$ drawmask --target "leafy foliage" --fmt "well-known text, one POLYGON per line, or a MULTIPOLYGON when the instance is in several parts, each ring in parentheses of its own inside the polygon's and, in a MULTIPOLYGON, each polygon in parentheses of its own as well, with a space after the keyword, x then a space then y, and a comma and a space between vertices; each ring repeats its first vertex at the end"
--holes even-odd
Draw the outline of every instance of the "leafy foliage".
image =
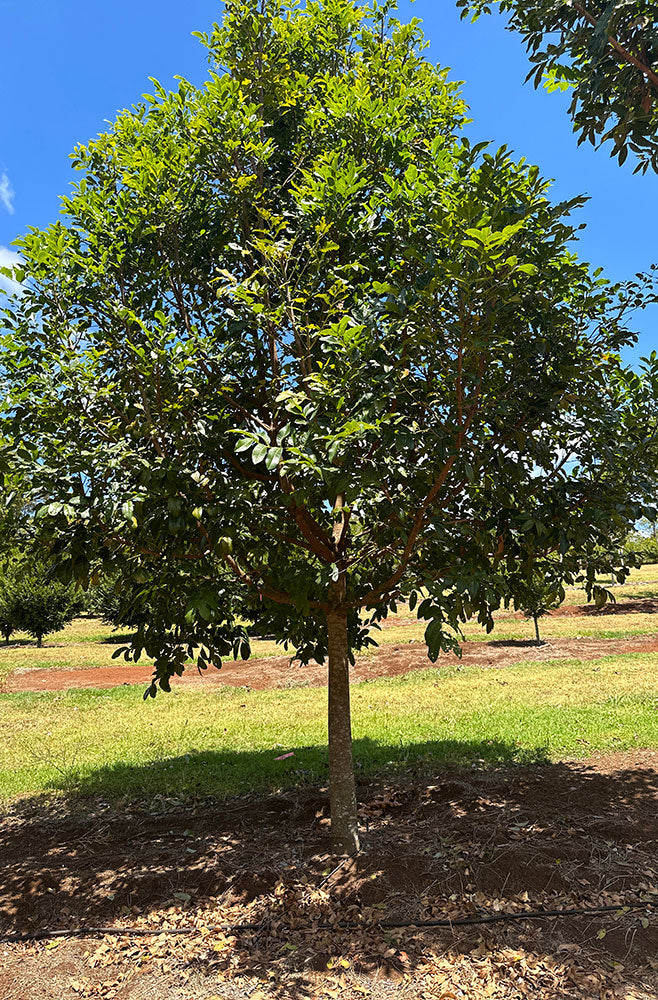
MULTIPOLYGON (((526 44, 532 65, 528 78, 537 86, 543 82, 549 91, 573 89, 570 114, 581 141, 596 143, 612 141, 612 154, 623 164, 630 150, 638 159, 636 170, 658 169, 658 2, 651 0, 500 0, 500 10, 509 15, 509 29, 520 32, 526 44)), ((474 18, 491 10, 491 0, 456 0, 465 17, 470 12, 474 18)))
MULTIPOLYGON (((38 496, 42 543, 58 561, 62 578, 88 580, 95 565, 141 587, 139 599, 159 609, 123 653, 155 658, 152 696, 193 659, 200 669, 249 652, 247 632, 236 612, 245 592, 264 630, 290 646, 302 661, 329 657, 330 717, 340 730, 342 774, 351 771, 347 655, 375 641, 370 630, 405 598, 425 622, 430 658, 457 646, 459 625, 474 615, 490 628, 493 612, 510 594, 505 571, 557 549, 570 581, 611 530, 638 519, 653 493, 655 454, 645 441, 655 419, 658 359, 648 360, 645 380, 622 366, 617 352, 633 339, 625 324, 626 311, 644 304, 641 286, 613 287, 572 253, 570 215, 580 201, 552 205, 537 168, 459 137, 466 109, 454 83, 426 60, 418 21, 403 25, 389 15, 394 3, 366 6, 352 0, 255 4, 232 0, 221 25, 201 37, 211 60, 210 80, 200 89, 183 80, 172 94, 153 81, 154 93, 72 157, 83 178, 63 204, 63 221, 20 239, 22 292, 5 311, 5 466, 25 470, 38 496), (340 660, 340 705, 332 708, 332 677, 340 660)), ((353 776, 343 800, 356 828, 353 776)), ((586 567, 587 588, 595 588, 594 568, 586 567)))
POLYGON ((493 568, 538 548, 592 547, 614 523, 637 517, 650 488, 639 453, 649 419, 638 412, 642 380, 621 368, 616 351, 631 339, 623 321, 624 307, 638 305, 638 290, 610 287, 567 249, 574 232, 566 217, 579 203, 552 205, 536 168, 457 138, 465 108, 453 84, 423 58, 419 24, 402 25, 342 0, 287 13, 283 4, 270 3, 263 18, 248 4, 229 4, 225 23, 202 38, 218 71, 201 90, 184 81, 173 94, 155 84, 155 94, 73 157, 84 178, 63 206, 65 221, 20 240, 26 289, 7 311, 6 366, 12 401, 4 423, 20 443, 15 463, 32 447, 41 494, 53 498, 39 513, 64 578, 86 577, 93 558, 159 593, 185 595, 166 638, 160 628, 132 650, 156 655, 162 682, 200 646, 200 666, 243 649, 247 638, 232 609, 236 585, 253 593, 269 632, 290 643, 304 661, 326 655, 326 612, 338 602, 346 608, 352 649, 372 641, 367 627, 423 586, 431 593, 418 606, 432 656, 453 643, 458 623, 474 613, 485 623, 504 596, 491 581, 493 568), (633 494, 621 486, 632 466, 633 494))
POLYGON ((59 631, 72 621, 79 608, 79 599, 74 587, 49 578, 46 567, 38 563, 23 563, 17 568, 8 588, 8 598, 6 608, 8 622, 12 623, 13 629, 26 632, 36 638, 40 647, 44 636, 59 631))

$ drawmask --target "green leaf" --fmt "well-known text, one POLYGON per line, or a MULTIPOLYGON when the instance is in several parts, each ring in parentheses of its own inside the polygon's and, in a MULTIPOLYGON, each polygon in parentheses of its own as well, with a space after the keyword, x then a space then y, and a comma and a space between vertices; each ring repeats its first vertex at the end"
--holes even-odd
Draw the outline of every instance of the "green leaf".
POLYGON ((282 458, 283 450, 280 446, 268 449, 265 461, 266 466, 268 470, 273 471, 280 463, 282 458))
POLYGON ((253 449, 251 457, 254 464, 260 463, 267 455, 269 450, 267 445, 260 442, 253 449))

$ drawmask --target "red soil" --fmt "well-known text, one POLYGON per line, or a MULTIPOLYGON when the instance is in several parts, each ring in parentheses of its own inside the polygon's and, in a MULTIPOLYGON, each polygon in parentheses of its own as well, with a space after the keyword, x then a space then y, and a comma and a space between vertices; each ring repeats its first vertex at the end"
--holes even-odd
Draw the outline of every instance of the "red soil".
MULTIPOLYGON (((523 660, 533 661, 563 658, 593 659, 603 656, 638 652, 645 653, 658 652, 658 634, 617 640, 583 639, 555 639, 539 647, 524 641, 467 642, 463 644, 461 661, 452 654, 442 654, 437 666, 458 663, 485 668, 501 668, 523 660)), ((221 670, 210 670, 201 675, 191 666, 180 679, 174 678, 173 684, 193 687, 226 685, 259 689, 288 687, 304 685, 321 686, 326 683, 326 667, 314 663, 304 666, 291 662, 287 655, 246 661, 225 661, 221 670)), ((6 682, 5 692, 66 690, 72 688, 108 688, 125 684, 148 684, 152 668, 147 664, 125 664, 108 667, 83 669, 20 669, 13 672, 6 682)), ((352 680, 357 682, 382 677, 399 675, 433 666, 428 659, 426 646, 421 642, 410 642, 392 646, 383 646, 373 655, 358 657, 352 672, 352 680)))

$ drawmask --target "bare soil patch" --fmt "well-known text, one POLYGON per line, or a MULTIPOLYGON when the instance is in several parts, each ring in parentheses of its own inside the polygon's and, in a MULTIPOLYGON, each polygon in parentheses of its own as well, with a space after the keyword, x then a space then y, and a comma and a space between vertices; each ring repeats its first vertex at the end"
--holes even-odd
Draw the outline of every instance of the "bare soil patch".
POLYGON ((313 790, 261 800, 246 798, 224 802, 162 800, 121 810, 98 801, 91 806, 23 800, 0 820, 0 931, 89 926, 195 927, 198 932, 186 938, 91 937, 33 944, 0 944, 0 996, 5 1000, 87 997, 180 1000, 340 997, 349 1000, 390 997, 572 1000, 654 998, 658 989, 658 918, 652 903, 658 900, 658 753, 638 751, 581 762, 492 769, 454 768, 411 774, 396 784, 362 783, 359 789, 365 848, 356 860, 336 870, 328 849, 326 793, 313 790), (598 916, 446 929, 383 929, 381 920, 414 921, 503 911, 621 904, 626 901, 647 901, 647 908, 598 916), (223 933, 203 929, 237 922, 256 925, 249 933, 223 933))
MULTIPOLYGON (((569 616, 569 617, 586 616, 601 617, 632 614, 653 614, 658 613, 658 600, 651 598, 620 600, 615 603, 610 602, 598 609, 594 604, 576 605, 563 605, 549 613, 552 617, 569 616)), ((523 617, 520 613, 513 617, 523 617)))
MULTIPOLYGON (((594 659, 603 656, 638 652, 645 653, 658 652, 658 634, 642 637, 614 640, 589 638, 577 639, 553 639, 538 647, 532 642, 517 640, 463 643, 461 658, 451 654, 441 654, 436 666, 457 664, 487 668, 502 668, 521 661, 539 661, 563 658, 594 659)), ((192 666, 179 678, 174 678, 172 684, 187 687, 226 685, 256 689, 281 688, 303 685, 321 686, 326 683, 326 668, 317 664, 302 665, 291 662, 287 655, 246 661, 225 661, 221 670, 210 669, 202 675, 192 666)), ((152 670, 148 664, 123 664, 110 667, 79 669, 20 669, 12 672, 3 689, 8 692, 31 691, 52 691, 76 688, 108 688, 126 684, 148 684, 152 670)), ((433 666, 427 656, 427 648, 421 641, 380 647, 375 653, 358 658, 350 676, 355 682, 399 675, 433 666)))

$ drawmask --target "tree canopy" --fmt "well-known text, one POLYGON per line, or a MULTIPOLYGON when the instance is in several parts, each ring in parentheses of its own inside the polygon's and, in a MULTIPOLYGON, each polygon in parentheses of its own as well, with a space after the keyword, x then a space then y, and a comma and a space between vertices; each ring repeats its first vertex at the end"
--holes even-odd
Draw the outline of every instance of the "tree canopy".
POLYGON ((80 596, 73 585, 66 585, 50 577, 47 567, 37 561, 20 561, 10 564, 0 580, 0 631, 7 637, 14 631, 26 632, 36 638, 38 647, 42 646, 44 636, 61 630, 71 622, 80 608, 80 596))
MULTIPOLYGON (((505 0, 499 0, 500 10, 509 16, 509 29, 520 32, 526 44, 532 68, 527 76, 537 85, 544 83, 550 91, 573 89, 570 114, 581 143, 586 140, 594 144, 611 141, 613 154, 623 164, 630 150, 637 158, 636 170, 658 169, 658 3, 654 0, 505 0)), ((475 17, 492 10, 491 0, 456 0, 465 17, 469 12, 475 17)))
MULTIPOLYGON (((501 569, 530 574, 536 552, 557 551, 566 579, 574 579, 607 532, 641 516, 653 485, 649 404, 658 382, 654 361, 645 379, 621 366, 618 351, 633 339, 624 317, 642 301, 641 288, 612 286, 573 253, 570 214, 580 202, 552 204, 537 168, 460 136, 466 109, 455 85, 426 59, 419 23, 401 24, 390 16, 391 6, 332 0, 297 6, 266 0, 259 4, 228 3, 223 24, 200 38, 210 54, 210 79, 199 89, 183 79, 171 94, 154 81, 154 92, 73 156, 82 178, 62 204, 63 221, 20 239, 22 292, 5 309, 5 464, 25 469, 41 498, 41 541, 57 559, 63 579, 88 579, 101 564, 162 610, 157 621, 143 623, 126 656, 154 655, 153 695, 191 660, 201 669, 248 650, 248 636, 239 616, 245 602, 258 611, 259 623, 302 658, 329 661, 329 743, 333 826, 341 847, 353 849, 357 841, 349 714, 348 664, 356 650, 374 641, 370 629, 405 599, 424 621, 431 659, 458 642, 458 624, 474 614, 486 626, 510 590, 501 569)), ((584 573, 590 594, 596 587, 591 565, 584 573)))

